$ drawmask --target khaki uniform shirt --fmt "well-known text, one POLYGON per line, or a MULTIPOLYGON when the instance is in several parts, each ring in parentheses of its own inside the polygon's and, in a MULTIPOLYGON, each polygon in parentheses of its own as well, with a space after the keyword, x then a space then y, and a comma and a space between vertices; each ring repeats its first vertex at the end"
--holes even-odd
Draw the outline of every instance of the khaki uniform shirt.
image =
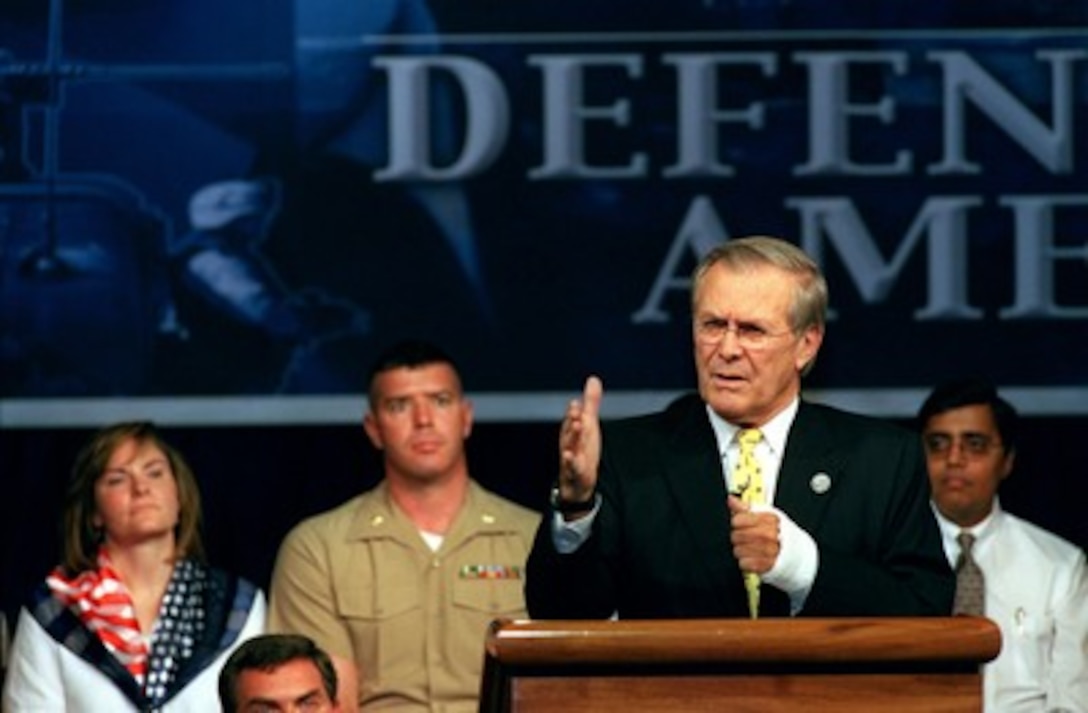
POLYGON ((330 511, 305 520, 287 535, 279 552, 272 579, 269 629, 307 634, 329 653, 354 660, 359 670, 360 702, 365 710, 476 712, 488 624, 495 619, 527 617, 523 593, 525 564, 541 515, 501 498, 472 482, 465 503, 436 553, 427 546, 414 524, 391 502, 384 483, 330 511))

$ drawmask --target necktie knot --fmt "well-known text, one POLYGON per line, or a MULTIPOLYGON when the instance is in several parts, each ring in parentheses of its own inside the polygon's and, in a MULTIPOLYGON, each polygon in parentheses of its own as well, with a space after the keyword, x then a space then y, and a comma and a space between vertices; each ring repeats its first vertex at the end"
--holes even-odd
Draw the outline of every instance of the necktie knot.
POLYGON ((738 431, 737 439, 743 449, 752 450, 762 439, 762 432, 757 428, 749 428, 738 431))

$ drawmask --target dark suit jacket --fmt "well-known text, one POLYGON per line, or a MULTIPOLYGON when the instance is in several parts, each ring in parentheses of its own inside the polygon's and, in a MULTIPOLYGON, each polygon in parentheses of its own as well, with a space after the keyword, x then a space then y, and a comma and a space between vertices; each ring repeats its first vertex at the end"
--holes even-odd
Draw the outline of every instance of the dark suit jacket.
MULTIPOLYGON (((543 520, 527 564, 526 596, 529 613, 534 618, 603 618, 617 611, 621 618, 747 617, 747 601, 741 574, 732 552, 726 487, 714 435, 702 400, 693 394, 681 398, 659 413, 602 424, 603 451, 598 483, 602 501, 590 538, 573 554, 559 555, 552 544, 550 515, 543 520)), ((786 443, 774 503, 816 540, 820 566, 801 616, 946 615, 950 612, 955 582, 943 552, 939 531, 929 505, 929 489, 919 436, 893 424, 802 401, 786 443), (831 486, 821 494, 812 485, 812 477, 823 472, 831 486)), ((790 604, 785 593, 763 584, 761 616, 788 616, 790 604)))

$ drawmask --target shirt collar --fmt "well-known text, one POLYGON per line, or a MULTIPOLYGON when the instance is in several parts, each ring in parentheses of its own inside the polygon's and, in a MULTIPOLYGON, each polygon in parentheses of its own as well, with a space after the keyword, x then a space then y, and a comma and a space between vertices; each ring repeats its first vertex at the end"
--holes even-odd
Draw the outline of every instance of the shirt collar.
MULTIPOLYGON (((780 458, 784 452, 786 441, 791 427, 799 408, 799 397, 795 396, 791 402, 766 423, 760 427, 764 440, 774 455, 780 458)), ((706 409, 714 432, 720 457, 724 457, 728 448, 734 441, 736 434, 742 428, 727 421, 714 411, 710 406, 706 404, 706 409)))
POLYGON ((959 553, 960 548, 957 538, 961 532, 967 532, 975 536, 976 547, 986 541, 991 533, 995 531, 996 525, 1002 515, 999 499, 995 496, 991 511, 982 521, 970 527, 962 527, 944 516, 931 500, 931 506, 940 529, 944 548, 950 560, 954 562, 959 553))

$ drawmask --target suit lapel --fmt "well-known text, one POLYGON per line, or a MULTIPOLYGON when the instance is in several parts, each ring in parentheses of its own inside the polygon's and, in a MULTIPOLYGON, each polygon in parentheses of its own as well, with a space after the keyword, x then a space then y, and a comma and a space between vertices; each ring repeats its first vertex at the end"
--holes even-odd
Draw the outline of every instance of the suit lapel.
POLYGON ((778 478, 775 500, 775 505, 789 515, 797 524, 810 533, 817 531, 836 487, 840 486, 845 473, 847 454, 815 407, 802 401, 788 438, 778 478))
POLYGON ((665 460, 667 485, 680 511, 681 520, 688 529, 696 548, 693 554, 699 564, 719 586, 726 587, 730 581, 740 582, 740 574, 732 555, 732 548, 729 539, 729 519, 726 501, 727 496, 721 460, 717 450, 717 444, 702 401, 694 397, 679 413, 669 442, 670 454, 665 460))
MULTIPOLYGON (((716 441, 702 401, 693 397, 676 410, 669 439, 670 456, 664 460, 666 485, 677 506, 681 520, 688 529, 694 546, 692 566, 700 567, 722 592, 723 602, 743 597, 742 578, 732 552, 724 475, 716 441)), ((836 488, 842 485, 849 450, 821 416, 820 409, 802 401, 788 439, 776 487, 775 506, 785 512, 801 527, 812 534, 818 530, 836 488), (819 492, 826 483, 827 491, 819 492)), ((788 598, 777 590, 765 586, 763 608, 768 615, 788 616, 788 598)))

